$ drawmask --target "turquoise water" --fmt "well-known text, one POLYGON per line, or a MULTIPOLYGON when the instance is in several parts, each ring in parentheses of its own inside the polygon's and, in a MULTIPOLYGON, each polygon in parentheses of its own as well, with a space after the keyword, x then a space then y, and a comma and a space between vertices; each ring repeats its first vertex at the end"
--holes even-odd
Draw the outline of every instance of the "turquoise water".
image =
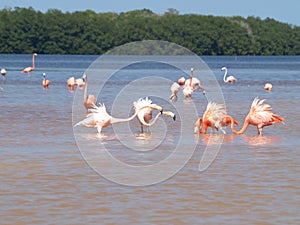
MULTIPOLYGON (((19 71, 30 65, 31 55, 0 55, 0 66, 7 69, 7 77, 1 79, 0 104, 0 149, 0 192, 1 197, 0 208, 1 224, 43 224, 47 223, 64 224, 241 224, 295 224, 299 222, 300 178, 299 127, 300 57, 202 57, 215 75, 223 94, 228 112, 241 123, 248 111, 254 97, 267 98, 266 102, 272 105, 273 112, 285 118, 285 125, 279 124, 264 128, 262 137, 257 137, 256 127, 249 127, 244 135, 236 136, 227 128, 227 134, 194 135, 192 126, 188 138, 182 142, 185 149, 196 146, 191 159, 175 175, 153 185, 137 187, 125 186, 108 180, 96 172, 84 159, 78 146, 85 143, 97 152, 100 145, 104 145, 112 155, 130 165, 151 165, 170 156, 180 139, 182 119, 186 116, 196 122, 197 116, 189 111, 180 111, 183 115, 175 122, 166 118, 160 123, 151 128, 153 133, 146 138, 134 137, 133 145, 138 148, 155 145, 153 151, 139 152, 133 151, 119 141, 112 127, 103 128, 103 137, 96 136, 96 129, 80 127, 73 130, 73 124, 84 118, 84 108, 78 105, 82 113, 72 119, 73 100, 75 96, 81 99, 83 90, 67 91, 66 80, 71 76, 80 77, 98 56, 89 56, 37 55, 36 60, 36 69, 28 76, 19 71), (198 171, 199 163, 210 141, 210 145, 223 142, 211 165, 203 172, 198 171), (222 83, 223 73, 220 68, 227 65, 230 74, 235 76, 239 80, 233 85, 222 83), (44 90, 41 84, 43 71, 52 82, 48 90, 44 90), (264 82, 272 82, 273 92, 266 92, 263 88, 264 82), (159 129, 166 129, 163 143, 156 145, 160 137, 159 129)), ((169 78, 174 80, 181 75, 180 71, 146 63, 141 66, 137 65, 119 71, 120 75, 105 84, 105 88, 97 100, 105 103, 109 112, 112 112, 113 101, 122 88, 133 80, 150 74, 169 78)), ((201 92, 194 94, 192 102, 196 105, 199 116, 204 112, 207 102, 201 92)), ((180 94, 177 104, 172 105, 166 100, 156 99, 154 93, 152 97, 167 109, 174 110, 181 105, 189 106, 190 102, 185 101, 180 94)), ((132 132, 137 135, 140 129, 137 120, 128 123, 132 132)), ((125 102, 118 109, 121 117, 127 117, 131 112, 121 110, 129 103, 125 102)), ((146 85, 154 88, 161 85, 154 80, 146 85)), ((131 141, 129 135, 121 132, 122 139, 131 141)), ((135 97, 145 97, 142 88, 135 97)), ((206 86, 200 72, 195 74, 206 86)), ((122 175, 122 171, 115 169, 114 173, 122 175)), ((132 96, 124 96, 131 101, 132 96)), ((117 128, 124 128, 121 123, 117 128)))

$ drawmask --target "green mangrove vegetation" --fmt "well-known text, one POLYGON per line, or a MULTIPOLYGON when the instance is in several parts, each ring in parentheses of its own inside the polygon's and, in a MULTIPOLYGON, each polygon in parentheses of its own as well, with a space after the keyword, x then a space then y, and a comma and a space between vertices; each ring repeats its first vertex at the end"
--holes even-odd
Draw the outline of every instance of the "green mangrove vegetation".
POLYGON ((210 16, 194 14, 180 14, 176 9, 170 9, 162 15, 153 12, 147 9, 118 13, 109 12, 105 13, 97 13, 91 10, 71 12, 65 12, 55 9, 50 9, 44 13, 30 8, 17 8, 5 8, 0 11, 0 53, 14 53, 19 54, 36 52, 44 54, 102 54, 116 47, 133 41, 150 40, 161 40, 171 42, 185 47, 199 55, 300 55, 300 27, 280 22, 270 18, 263 19, 253 16, 245 18, 237 16, 231 17, 210 16))

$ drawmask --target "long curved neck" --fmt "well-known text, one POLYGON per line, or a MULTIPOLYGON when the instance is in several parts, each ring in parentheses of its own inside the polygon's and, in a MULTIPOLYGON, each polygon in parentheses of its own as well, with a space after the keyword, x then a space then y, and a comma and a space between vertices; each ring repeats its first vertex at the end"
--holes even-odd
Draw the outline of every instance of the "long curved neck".
POLYGON ((235 130, 234 125, 234 120, 231 116, 230 120, 231 118, 231 129, 233 133, 238 134, 243 134, 246 130, 249 125, 249 123, 247 117, 246 118, 244 122, 243 127, 242 126, 241 130, 237 131, 235 130))
POLYGON ((153 126, 161 114, 160 111, 151 122, 152 123, 149 123, 145 122, 145 121, 142 117, 140 121, 143 125, 151 127, 149 126, 153 126))
POLYGON ((35 55, 33 53, 32 58, 32 67, 34 70, 35 66, 34 59, 35 59, 35 55))
POLYGON ((111 117, 111 124, 124 122, 128 122, 134 119, 137 115, 140 110, 137 110, 131 117, 127 118, 117 118, 111 117))
POLYGON ((226 78, 228 70, 227 72, 227 68, 226 67, 223 79, 224 82, 226 82, 226 78))

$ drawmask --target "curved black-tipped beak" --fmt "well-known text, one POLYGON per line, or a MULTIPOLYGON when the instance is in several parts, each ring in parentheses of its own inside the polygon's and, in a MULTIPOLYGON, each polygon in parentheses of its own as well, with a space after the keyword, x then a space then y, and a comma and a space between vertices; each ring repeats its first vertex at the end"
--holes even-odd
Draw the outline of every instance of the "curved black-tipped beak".
POLYGON ((176 121, 176 115, 174 115, 173 120, 176 121))
POLYGON ((163 114, 163 109, 162 110, 161 108, 160 113, 163 114))

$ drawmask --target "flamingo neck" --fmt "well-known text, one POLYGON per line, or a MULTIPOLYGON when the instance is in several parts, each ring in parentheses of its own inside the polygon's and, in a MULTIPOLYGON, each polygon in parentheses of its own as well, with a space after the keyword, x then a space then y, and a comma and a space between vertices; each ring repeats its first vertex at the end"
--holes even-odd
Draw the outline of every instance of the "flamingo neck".
POLYGON ((87 99, 87 92, 88 80, 86 76, 85 81, 84 94, 84 103, 86 103, 87 99))
POLYGON ((32 58, 32 68, 35 69, 35 65, 34 58, 35 60, 35 55, 33 53, 32 58))
POLYGON ((234 125, 234 120, 231 116, 230 121, 231 119, 231 129, 233 133, 238 134, 243 134, 246 130, 249 125, 249 122, 247 116, 244 122, 243 127, 242 126, 241 130, 237 131, 235 130, 234 125))
POLYGON ((223 79, 224 82, 226 82, 226 78, 228 70, 227 72, 227 68, 226 67, 223 79))
POLYGON ((192 81, 193 75, 193 71, 191 71, 190 78, 190 85, 192 88, 192 81))
POLYGON ((160 112, 159 112, 152 121, 153 122, 149 123, 145 122, 144 118, 140 119, 140 122, 144 125, 149 127, 154 125, 156 121, 159 117, 161 114, 160 112))
POLYGON ((124 122, 128 122, 134 119, 137 115, 140 110, 137 110, 131 117, 127 118, 117 118, 111 117, 111 124, 119 123, 124 122))

